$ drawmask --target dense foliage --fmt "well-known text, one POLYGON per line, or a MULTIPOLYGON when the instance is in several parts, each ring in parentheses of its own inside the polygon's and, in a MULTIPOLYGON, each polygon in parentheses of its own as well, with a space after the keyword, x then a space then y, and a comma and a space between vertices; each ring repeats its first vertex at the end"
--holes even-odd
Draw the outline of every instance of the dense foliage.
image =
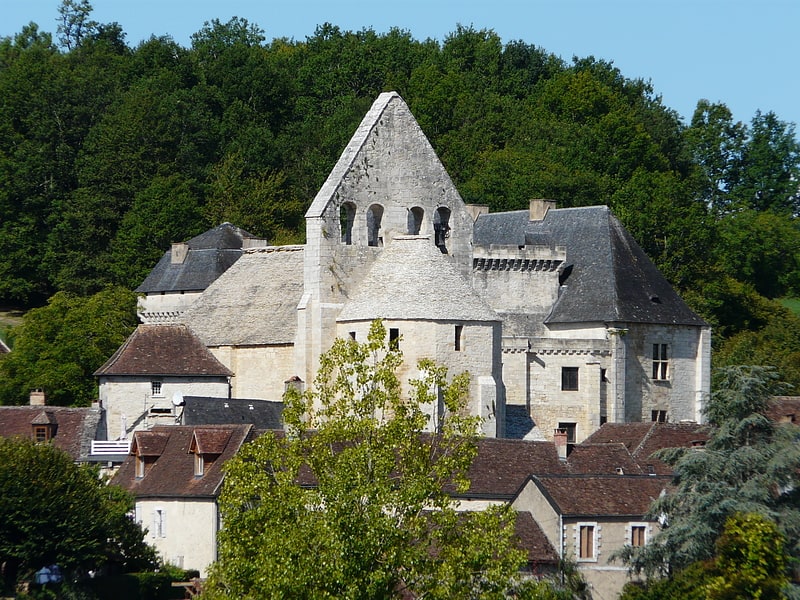
POLYGON ((120 488, 105 484, 93 467, 75 464, 70 456, 48 443, 37 444, 28 439, 10 439, 0 437, 0 562, 3 566, 2 590, 13 591, 17 581, 31 581, 33 573, 43 567, 55 564, 60 566, 66 578, 72 579, 89 571, 115 567, 123 571, 151 568, 156 564, 155 552, 143 542, 144 532, 127 514, 133 509, 133 498, 120 488))
POLYGON ((285 400, 286 435, 267 433, 244 447, 226 466, 226 480, 219 503, 225 527, 219 534, 219 556, 202 595, 210 599, 268 598, 497 598, 518 597, 559 598, 549 584, 519 581, 519 568, 525 564, 525 553, 518 547, 514 533, 514 510, 509 506, 459 514, 447 489, 464 490, 468 484, 465 475, 476 451, 477 418, 464 415, 468 377, 460 374, 447 382, 445 369, 426 362, 420 364, 422 379, 411 382, 411 399, 402 399, 397 371, 403 359, 400 352, 388 346, 385 327, 375 322, 366 343, 339 339, 323 357, 313 392, 288 391, 285 400), (430 407, 435 405, 441 396, 448 418, 439 420, 439 433, 434 436, 422 433, 431 423, 430 407))
MULTIPOLYGON (((737 535, 738 528, 748 526, 753 536, 760 531, 754 517, 744 523, 738 523, 736 515, 754 513, 772 523, 786 541, 785 552, 796 560, 800 557, 800 504, 798 498, 797 476, 800 471, 800 449, 797 426, 790 423, 775 424, 767 415, 768 404, 773 395, 782 391, 774 370, 762 367, 728 367, 716 373, 712 394, 705 411, 712 434, 702 450, 679 448, 661 451, 659 457, 673 467, 675 474, 675 490, 653 502, 649 515, 664 523, 664 527, 646 547, 626 549, 621 555, 635 571, 643 571, 649 575, 667 575, 716 557, 719 569, 726 565, 724 561, 735 557, 719 546, 737 535)), ((776 566, 785 564, 783 543, 771 559, 776 566)), ((716 584, 721 589, 733 580, 729 574, 716 584)))
MULTIPOLYGON (((528 42, 501 40, 493 31, 461 26, 442 40, 415 40, 408 31, 344 31, 331 24, 322 25, 304 40, 267 39, 263 30, 241 18, 206 23, 186 49, 167 37, 153 37, 131 48, 120 25, 93 22, 88 0, 63 0, 55 38, 32 23, 14 36, 0 39, 0 293, 0 305, 39 306, 58 291, 88 296, 109 284, 135 288, 172 241, 184 240, 228 220, 278 244, 303 240, 303 214, 370 104, 381 91, 397 90, 408 103, 466 201, 489 205, 493 211, 525 208, 532 197, 552 198, 561 207, 608 204, 671 282, 715 329, 715 346, 728 358, 769 344, 779 331, 800 329, 795 316, 776 312, 771 299, 800 294, 800 232, 797 221, 800 150, 793 126, 771 113, 756 113, 749 124, 734 121, 726 105, 700 100, 688 124, 663 103, 649 82, 629 79, 610 63, 583 56, 567 62, 528 42)), ((784 336, 779 354, 760 351, 760 356, 778 366, 784 380, 800 385, 799 338, 784 336)))

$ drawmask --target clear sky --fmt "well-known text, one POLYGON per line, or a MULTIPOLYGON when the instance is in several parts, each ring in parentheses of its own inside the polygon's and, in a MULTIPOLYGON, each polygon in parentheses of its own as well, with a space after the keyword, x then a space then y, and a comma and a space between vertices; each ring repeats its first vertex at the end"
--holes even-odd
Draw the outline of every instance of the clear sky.
MULTIPOLYGON (((688 122, 699 98, 727 104, 735 118, 749 123, 756 111, 774 111, 781 120, 800 124, 800 0, 372 0, 142 0, 91 0, 94 20, 102 23, 119 22, 132 47, 153 35, 170 35, 178 44, 189 46, 191 35, 213 18, 225 22, 237 15, 264 29, 267 39, 282 37, 302 40, 313 34, 317 25, 328 22, 350 31, 370 27, 380 34, 395 26, 409 31, 415 39, 433 38, 441 41, 460 24, 495 31, 503 41, 524 40, 568 60, 591 55, 613 62, 626 77, 648 79, 667 106, 674 109, 688 122)), ((31 20, 43 30, 55 33, 60 0, 0 0, 0 37, 16 34, 31 20)))

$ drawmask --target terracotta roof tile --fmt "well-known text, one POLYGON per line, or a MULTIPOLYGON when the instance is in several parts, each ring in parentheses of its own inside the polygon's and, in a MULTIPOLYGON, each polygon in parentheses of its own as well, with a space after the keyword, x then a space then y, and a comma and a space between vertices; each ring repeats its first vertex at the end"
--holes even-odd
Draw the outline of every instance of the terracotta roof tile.
POLYGON ((599 475, 604 474, 618 474, 639 475, 644 473, 641 468, 623 443, 604 443, 598 444, 584 443, 574 447, 567 459, 569 472, 575 474, 599 475))
POLYGON ((18 436, 32 438, 32 426, 36 423, 57 425, 51 443, 66 452, 75 460, 85 460, 90 454, 91 442, 96 436, 101 417, 101 411, 97 408, 81 408, 50 406, 15 406, 11 407, 0 407, 0 436, 7 437, 18 436))
POLYGON ((195 334, 186 325, 163 324, 151 325, 140 325, 108 361, 95 372, 95 376, 112 375, 169 375, 202 376, 232 376, 231 371, 216 359, 195 334))
POLYGON ((647 511, 650 505, 670 483, 671 478, 654 476, 600 475, 570 475, 564 476, 550 475, 533 478, 563 516, 576 517, 642 517, 647 511))
POLYGON ((253 429, 251 425, 220 425, 210 429, 230 430, 230 437, 219 455, 204 462, 204 475, 195 477, 194 468, 194 458, 190 451, 190 446, 196 429, 204 429, 187 426, 155 426, 149 433, 165 437, 165 444, 161 453, 152 463, 142 478, 135 478, 135 459, 133 455, 128 457, 114 477, 112 481, 133 493, 136 497, 212 498, 217 496, 223 479, 222 465, 234 456, 244 442, 250 440, 253 429))
POLYGON ((203 454, 218 455, 222 453, 230 440, 233 430, 221 428, 195 428, 190 445, 189 452, 203 454))
POLYGON ((516 515, 515 528, 515 532, 521 543, 522 548, 527 551, 528 557, 528 561, 532 563, 540 563, 555 564, 559 562, 558 554, 551 544, 530 512, 526 511, 518 511, 516 515))

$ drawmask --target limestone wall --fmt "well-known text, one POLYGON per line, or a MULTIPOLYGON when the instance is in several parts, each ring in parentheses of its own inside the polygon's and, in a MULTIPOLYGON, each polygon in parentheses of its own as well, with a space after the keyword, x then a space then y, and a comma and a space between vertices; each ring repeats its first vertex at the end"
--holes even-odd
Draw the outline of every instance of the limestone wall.
POLYGON ((137 312, 142 322, 146 324, 151 323, 155 323, 172 322, 196 300, 201 294, 201 292, 175 292, 173 293, 157 293, 140 296, 137 307, 137 312))
POLYGON ((208 568, 217 558, 217 534, 218 518, 215 500, 198 500, 184 499, 178 500, 162 499, 136 500, 136 519, 143 527, 149 529, 144 541, 156 548, 162 558, 167 562, 181 568, 199 570, 201 579, 208 575, 208 568))
POLYGON ((294 359, 294 346, 290 344, 270 346, 210 347, 212 354, 223 364, 235 374, 231 379, 231 397, 235 398, 268 400, 277 401, 282 398, 286 381, 296 374, 294 359))
POLYGON ((226 377, 183 377, 167 376, 161 377, 105 376, 100 379, 99 398, 102 406, 105 410, 108 439, 117 439, 121 437, 129 437, 134 430, 145 429, 157 424, 174 424, 178 414, 172 401, 177 392, 185 396, 200 396, 229 398, 229 385, 226 377), (152 381, 161 381, 161 394, 152 395, 152 381), (123 423, 127 435, 123 436, 123 423))

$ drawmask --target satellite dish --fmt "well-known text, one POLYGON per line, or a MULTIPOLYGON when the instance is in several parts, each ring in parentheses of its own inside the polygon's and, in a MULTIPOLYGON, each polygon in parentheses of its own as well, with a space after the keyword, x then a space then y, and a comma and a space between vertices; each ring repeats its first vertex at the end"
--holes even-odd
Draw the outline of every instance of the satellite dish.
POLYGON ((181 392, 178 391, 173 394, 172 402, 174 406, 183 406, 184 404, 184 400, 181 392))

